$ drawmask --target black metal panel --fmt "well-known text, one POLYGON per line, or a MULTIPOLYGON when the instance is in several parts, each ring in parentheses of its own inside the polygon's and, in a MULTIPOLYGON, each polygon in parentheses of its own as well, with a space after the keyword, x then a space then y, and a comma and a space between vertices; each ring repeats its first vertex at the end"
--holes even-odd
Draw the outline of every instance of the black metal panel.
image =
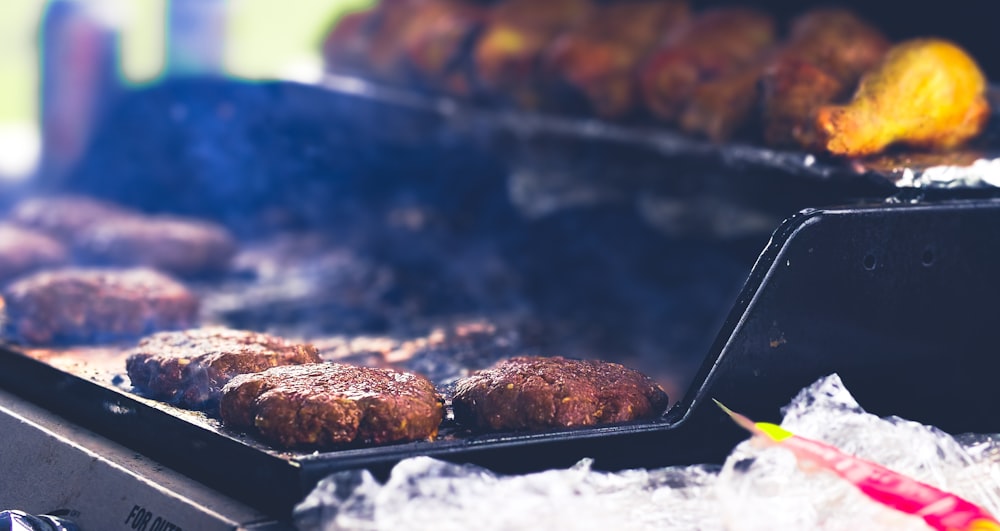
POLYGON ((951 432, 1000 432, 1000 419, 992 412, 1000 396, 995 376, 1000 372, 994 329, 1000 297, 1000 201, 947 201, 929 204, 882 204, 865 207, 804 212, 778 230, 697 378, 705 384, 681 404, 690 418, 714 416, 716 422, 725 422, 708 399, 714 397, 760 419, 777 419, 779 406, 787 402, 800 388, 825 375, 837 372, 864 407, 879 415, 896 415, 937 426, 951 432))

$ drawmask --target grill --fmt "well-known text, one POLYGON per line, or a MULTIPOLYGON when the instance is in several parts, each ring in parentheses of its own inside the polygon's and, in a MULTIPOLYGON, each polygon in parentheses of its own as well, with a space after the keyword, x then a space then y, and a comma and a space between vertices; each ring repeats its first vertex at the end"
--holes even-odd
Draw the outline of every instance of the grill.
MULTIPOLYGON (((916 160, 902 153, 859 165, 740 143, 719 146, 655 128, 475 107, 335 74, 314 84, 276 82, 246 84, 211 79, 177 80, 122 96, 102 122, 85 157, 62 181, 42 183, 50 191, 81 193, 144 209, 216 219, 238 233, 244 253, 225 276, 191 282, 210 321, 309 339, 330 359, 390 365, 426 373, 447 393, 456 376, 514 353, 537 352, 617 359, 651 374, 669 390, 673 405, 662 418, 622 425, 527 433, 477 434, 446 420, 436 441, 305 453, 279 451, 207 417, 139 396, 128 387, 121 346, 36 349, 12 341, 1 349, 0 387, 122 447, 141 454, 255 511, 242 525, 279 526, 316 483, 331 472, 364 467, 383 475, 402 458, 427 455, 513 473, 570 465, 587 456, 604 470, 719 461, 744 435, 710 403, 713 397, 755 418, 770 418, 799 388, 835 371, 870 412, 903 416, 953 432, 995 432, 1000 428, 989 412, 1000 394, 994 384, 992 309, 999 298, 1000 204, 989 165, 970 170, 962 154, 916 160), (407 351, 405 342, 434 336, 458 337, 464 325, 474 339, 450 349, 407 351), (349 337, 387 337, 392 346, 352 347, 349 337)), ((995 144, 995 116, 988 131, 969 152, 988 160, 995 144)))

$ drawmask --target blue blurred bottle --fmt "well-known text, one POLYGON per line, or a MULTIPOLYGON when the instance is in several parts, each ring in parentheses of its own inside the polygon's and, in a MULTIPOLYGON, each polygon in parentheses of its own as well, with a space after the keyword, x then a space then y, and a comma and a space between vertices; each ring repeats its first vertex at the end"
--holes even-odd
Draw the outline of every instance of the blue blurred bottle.
MULTIPOLYGON (((122 14, 113 11, 126 5, 105 0, 50 0, 43 16, 39 38, 40 45, 42 156, 38 179, 47 182, 59 183, 85 152, 95 129, 117 97, 124 91, 118 61, 119 29, 111 19, 122 14)), ((166 7, 165 77, 215 76, 223 73, 226 1, 222 0, 168 0, 166 7)))

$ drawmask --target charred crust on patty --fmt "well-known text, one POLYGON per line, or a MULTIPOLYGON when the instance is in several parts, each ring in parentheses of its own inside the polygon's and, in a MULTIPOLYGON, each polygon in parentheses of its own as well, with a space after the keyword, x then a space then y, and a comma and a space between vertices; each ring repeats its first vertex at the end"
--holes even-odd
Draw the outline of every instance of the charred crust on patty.
POLYGON ((198 315, 199 301, 184 285, 166 275, 146 268, 119 269, 63 268, 35 273, 20 278, 4 288, 3 293, 7 315, 6 329, 12 339, 31 344, 88 343, 137 338, 156 331, 186 328, 194 324, 198 315))
POLYGON ((656 417, 665 411, 669 398, 660 386, 642 373, 615 363, 587 360, 577 360, 560 357, 515 357, 458 381, 452 403, 457 422, 486 431, 511 431, 568 428, 625 422, 656 417))
POLYGON ((220 407, 220 415, 224 424, 230 428, 255 432, 262 440, 279 447, 293 449, 324 448, 358 445, 374 445, 423 440, 435 437, 443 416, 443 403, 433 384, 424 377, 405 372, 335 363, 322 363, 303 365, 278 367, 258 373, 237 376, 224 387, 220 407))
POLYGON ((153 334, 143 339, 130 352, 126 361, 126 369, 134 388, 145 396, 186 408, 215 412, 223 386, 238 374, 253 373, 277 366, 321 362, 318 352, 314 346, 290 341, 271 335, 248 331, 211 327, 153 334))

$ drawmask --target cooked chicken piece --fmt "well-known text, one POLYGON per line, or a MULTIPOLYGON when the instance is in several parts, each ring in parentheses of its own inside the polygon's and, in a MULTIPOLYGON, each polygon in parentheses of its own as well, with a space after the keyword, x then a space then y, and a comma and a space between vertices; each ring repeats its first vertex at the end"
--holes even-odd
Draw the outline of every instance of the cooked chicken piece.
POLYGON ((773 44, 775 37, 775 23, 771 17, 758 11, 744 8, 720 8, 704 12, 668 37, 660 48, 653 53, 640 71, 640 83, 645 104, 656 117, 667 122, 677 121, 699 84, 728 75, 754 63, 773 44))
POLYGON ((539 66, 543 52, 556 36, 566 30, 580 26, 588 19, 594 8, 589 0, 548 0, 542 3, 535 0, 509 0, 496 6, 490 14, 488 25, 478 42, 473 53, 476 82, 487 92, 495 95, 502 94, 521 107, 534 108, 540 104, 538 81, 539 66))
POLYGON ((662 41, 670 32, 691 17, 691 9, 687 0, 634 0, 629 2, 613 3, 605 4, 590 17, 580 30, 573 33, 591 38, 615 40, 631 46, 650 46, 662 41))
POLYGON ((793 23, 788 40, 765 71, 762 80, 762 112, 764 123, 764 138, 767 144, 778 146, 793 146, 814 149, 818 147, 817 131, 814 126, 816 113, 820 106, 837 101, 848 96, 862 74, 879 62, 890 45, 889 41, 875 28, 849 11, 842 9, 816 9, 799 16, 793 23))
POLYGON ((680 127, 685 132, 704 136, 713 141, 719 143, 726 141, 738 130, 750 122, 759 101, 760 93, 759 82, 767 62, 762 60, 721 78, 703 83, 695 91, 681 116, 680 127))
POLYGON ((590 0, 549 0, 542 2, 535 0, 505 0, 496 4, 490 16, 491 20, 495 22, 505 22, 514 24, 531 25, 542 29, 557 30, 578 26, 586 21, 596 8, 590 0))
POLYGON ((819 111, 816 122, 824 141, 824 148, 833 154, 854 157, 874 154, 895 143, 930 149, 946 149, 962 144, 982 131, 991 111, 986 96, 986 79, 976 63, 964 50, 952 43, 941 39, 916 39, 899 44, 891 49, 880 64, 864 76, 852 101, 846 105, 823 106, 819 111))
POLYGON ((591 110, 600 117, 609 118, 621 117, 631 111, 635 106, 638 95, 634 74, 636 67, 656 43, 687 20, 690 10, 688 4, 682 0, 660 1, 654 0, 610 4, 600 9, 580 29, 563 33, 546 51, 544 61, 545 78, 560 88, 567 88, 583 96, 591 110))
POLYGON ((415 13, 413 19, 400 39, 407 63, 418 82, 429 88, 445 89, 449 92, 464 95, 469 88, 463 75, 458 71, 460 59, 466 47, 470 46, 472 38, 485 22, 485 10, 476 5, 456 0, 436 0, 426 2, 421 10, 415 13))
POLYGON ((327 37, 323 44, 324 56, 328 69, 361 74, 376 81, 393 82, 404 82, 405 78, 403 65, 404 53, 401 36, 409 32, 417 20, 417 16, 429 4, 429 0, 382 0, 373 8, 344 17, 340 20, 327 37))

